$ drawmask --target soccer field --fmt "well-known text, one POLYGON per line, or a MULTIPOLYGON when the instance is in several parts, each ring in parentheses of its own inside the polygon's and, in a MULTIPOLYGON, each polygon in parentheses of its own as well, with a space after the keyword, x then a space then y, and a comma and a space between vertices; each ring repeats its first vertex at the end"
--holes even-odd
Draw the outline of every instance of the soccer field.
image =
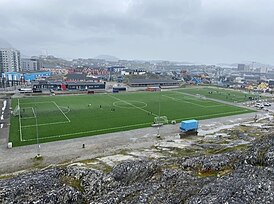
MULTIPOLYGON (((201 99, 203 98, 189 96, 180 91, 166 91, 162 92, 154 92, 107 94, 81 95, 67 96, 56 96, 36 97, 13 99, 11 104, 14 110, 16 106, 20 106, 19 116, 11 116, 10 139, 14 146, 18 146, 31 144, 40 143, 101 134, 119 131, 134 129, 151 126, 158 115, 166 116, 169 121, 174 120, 178 122, 187 119, 198 119, 198 120, 218 117, 252 112, 251 110, 227 105, 209 100, 201 99)), ((178 128, 177 124, 174 128, 178 128)))

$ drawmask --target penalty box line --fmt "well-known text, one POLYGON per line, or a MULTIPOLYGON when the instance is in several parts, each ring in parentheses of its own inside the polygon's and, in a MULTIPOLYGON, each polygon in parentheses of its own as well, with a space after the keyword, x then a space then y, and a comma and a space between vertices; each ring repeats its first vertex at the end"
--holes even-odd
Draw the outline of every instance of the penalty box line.
MULTIPOLYGON (((72 122, 70 120, 57 104, 56 105, 55 101, 51 101, 49 102, 38 102, 41 103, 53 103, 64 116, 67 120, 68 121, 57 122, 49 123, 37 124, 37 126, 41 126, 54 125, 68 123, 72 122)), ((23 139, 22 130, 22 128, 36 127, 36 123, 35 125, 30 125, 22 126, 21 121, 20 110, 19 112, 19 118, 20 134, 19 132, 20 136, 20 140, 21 142, 24 141, 28 141, 30 140, 23 139)), ((33 108, 34 107, 31 107, 33 111, 34 117, 31 118, 37 118, 35 111, 33 108)), ((25 103, 28 104, 34 104, 32 103, 25 103)), ((18 100, 18 106, 19 104, 19 98, 18 100)), ((29 118, 30 120, 30 117, 29 118)))
MULTIPOLYGON (((161 95, 163 96, 170 99, 175 101, 178 102, 183 103, 187 103, 198 106, 204 108, 212 108, 216 107, 227 106, 222 104, 218 105, 212 105, 208 106, 202 105, 195 103, 191 102, 188 100, 187 99, 183 100, 175 98, 170 96, 165 95, 161 95)), ((195 98, 194 101, 199 101, 196 99, 195 98)), ((189 100, 194 100, 193 99, 191 99, 189 100)))
MULTIPOLYGON (((48 102, 39 102, 42 103, 53 103, 64 116, 67 120, 67 121, 54 122, 50 123, 46 123, 38 124, 37 126, 55 125, 60 124, 69 123, 71 122, 69 118, 66 115, 61 109, 55 102, 56 101, 50 101, 48 102)), ((22 126, 21 124, 21 129, 23 128, 36 127, 36 123, 35 125, 28 125, 22 126)), ((37 116, 33 108, 32 108, 34 115, 34 117, 31 117, 32 118, 37 118, 37 116)), ((27 103, 30 104, 32 103, 27 103)), ((30 116, 29 118, 30 119, 30 116)))
MULTIPOLYGON (((121 101, 129 105, 131 105, 131 106, 136 108, 147 113, 151 113, 151 111, 149 111, 134 105, 124 100, 123 100, 111 95, 112 94, 108 94, 108 96, 115 99, 119 101, 121 101)), ((159 116, 153 113, 152 114, 152 115, 157 116, 159 116)))
POLYGON ((179 99, 169 96, 165 95, 161 95, 163 96, 170 99, 175 101, 178 102, 183 103, 181 102, 186 103, 187 103, 201 107, 205 107, 204 106, 196 104, 197 103, 190 102, 186 100, 183 101, 179 99))
MULTIPOLYGON (((70 121, 64 121, 60 122, 46 123, 38 124, 37 126, 42 126, 53 125, 62 124, 66 123, 70 123, 70 121)), ((37 125, 24 125, 26 126, 22 126, 22 128, 37 127, 35 126, 37 125)))
POLYGON ((62 110, 56 103, 55 101, 50 101, 55 104, 55 105, 60 111, 68 121, 69 122, 71 122, 69 118, 67 116, 62 110))

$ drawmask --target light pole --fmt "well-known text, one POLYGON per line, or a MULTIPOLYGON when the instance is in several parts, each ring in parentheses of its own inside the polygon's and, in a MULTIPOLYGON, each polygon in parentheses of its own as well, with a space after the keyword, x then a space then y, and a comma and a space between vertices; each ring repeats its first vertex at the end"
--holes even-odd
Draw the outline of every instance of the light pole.
POLYGON ((40 155, 40 151, 39 136, 38 129, 37 114, 37 110, 36 112, 37 109, 35 104, 35 113, 36 111, 35 115, 36 127, 36 135, 37 149, 37 156, 38 158, 42 155, 40 155))
MULTIPOLYGON (((160 99, 161 93, 159 94, 158 103, 159 101, 158 108, 158 122, 157 133, 157 137, 160 138, 160 112, 161 114, 160 109, 160 99)), ((159 85, 160 90, 161 92, 161 89, 159 85)))

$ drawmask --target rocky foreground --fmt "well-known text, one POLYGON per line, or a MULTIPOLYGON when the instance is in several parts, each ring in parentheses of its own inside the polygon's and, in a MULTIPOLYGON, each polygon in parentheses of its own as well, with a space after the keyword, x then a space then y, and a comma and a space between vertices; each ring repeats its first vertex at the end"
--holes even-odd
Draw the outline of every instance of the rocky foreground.
POLYGON ((123 162, 115 166, 111 171, 107 173, 79 166, 72 166, 55 168, 23 174, 12 178, 0 179, 0 199, 1 203, 34 203, 38 204, 43 203, 105 203, 109 204, 114 203, 214 203, 274 203, 274 137, 269 135, 262 138, 254 140, 248 148, 240 151, 227 152, 216 154, 203 155, 190 157, 174 157, 151 160, 139 160, 123 162))

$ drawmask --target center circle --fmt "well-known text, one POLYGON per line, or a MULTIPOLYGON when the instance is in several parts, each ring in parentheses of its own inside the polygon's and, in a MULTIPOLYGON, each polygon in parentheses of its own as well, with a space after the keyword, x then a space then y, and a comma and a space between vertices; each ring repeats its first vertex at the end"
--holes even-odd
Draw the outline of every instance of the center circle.
POLYGON ((137 107, 138 108, 143 108, 147 107, 147 104, 143 102, 139 101, 130 100, 128 101, 117 101, 113 102, 113 106, 121 108, 133 109, 137 107))

